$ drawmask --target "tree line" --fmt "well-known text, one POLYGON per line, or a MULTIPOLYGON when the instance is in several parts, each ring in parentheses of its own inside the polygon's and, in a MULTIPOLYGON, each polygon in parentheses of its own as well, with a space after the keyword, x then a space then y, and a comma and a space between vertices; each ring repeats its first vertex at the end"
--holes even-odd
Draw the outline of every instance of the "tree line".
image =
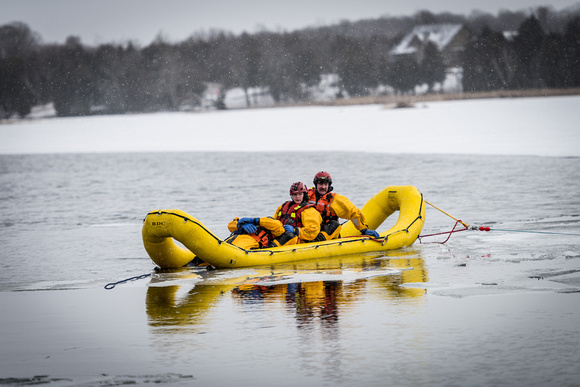
POLYGON ((102 44, 95 47, 83 45, 79 38, 72 36, 63 44, 43 44, 40 37, 25 24, 17 22, 0 26, 0 117, 27 116, 33 106, 52 102, 59 116, 178 110, 184 104, 197 105, 209 83, 219 85, 218 107, 223 107, 224 92, 232 88, 260 88, 267 91, 277 103, 293 103, 307 101, 311 98, 308 87, 318 85, 321 74, 337 74, 339 80, 337 97, 371 95, 387 84, 393 93, 410 93, 416 85, 427 84, 432 91, 434 85, 444 80, 446 71, 441 54, 434 44, 427 46, 421 62, 411 57, 395 60, 388 54, 392 47, 417 24, 463 23, 473 34, 465 49, 462 61, 464 90, 469 92, 534 88, 563 88, 580 86, 580 11, 563 13, 540 7, 533 14, 504 12, 495 17, 481 13, 467 17, 448 14, 435 15, 425 11, 408 18, 383 18, 352 23, 344 22, 334 26, 279 33, 265 31, 254 34, 235 35, 222 31, 195 34, 182 42, 170 43, 159 37, 145 48, 132 41, 122 44, 102 44), (505 34, 506 30, 514 32, 513 37, 505 34))

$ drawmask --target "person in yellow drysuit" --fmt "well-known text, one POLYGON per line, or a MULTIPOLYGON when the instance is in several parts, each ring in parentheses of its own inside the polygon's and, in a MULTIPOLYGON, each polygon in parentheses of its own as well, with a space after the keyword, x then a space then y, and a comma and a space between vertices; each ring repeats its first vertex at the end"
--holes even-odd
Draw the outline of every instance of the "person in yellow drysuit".
POLYGON ((308 204, 308 189, 304 183, 300 182, 294 182, 290 188, 290 195, 293 200, 287 201, 278 207, 273 217, 280 221, 287 232, 291 232, 299 238, 298 243, 302 243, 309 242, 315 239, 320 232, 320 227, 322 222, 322 218, 319 212, 315 209, 313 205, 308 204))
POLYGON ((273 247, 284 245, 296 244, 298 239, 293 233, 287 232, 281 222, 270 217, 264 217, 262 218, 236 218, 228 223, 228 229, 232 234, 225 241, 234 245, 248 250, 255 249, 273 247))
POLYGON ((325 171, 321 171, 316 174, 313 179, 314 187, 308 191, 309 200, 308 204, 313 205, 322 216, 321 233, 314 239, 318 241, 334 239, 339 237, 341 228, 337 218, 351 220, 356 229, 360 231, 362 235, 378 238, 379 234, 374 230, 369 230, 365 222, 364 216, 360 210, 346 197, 332 192, 332 179, 329 173, 325 171))
POLYGON ((308 205, 308 190, 305 184, 301 182, 291 184, 290 191, 291 200, 284 203, 277 208, 273 217, 253 218, 236 218, 228 224, 228 228, 232 235, 225 241, 245 249, 254 249, 308 242, 314 239, 320 232, 320 227, 322 220, 320 213, 312 205, 308 205))

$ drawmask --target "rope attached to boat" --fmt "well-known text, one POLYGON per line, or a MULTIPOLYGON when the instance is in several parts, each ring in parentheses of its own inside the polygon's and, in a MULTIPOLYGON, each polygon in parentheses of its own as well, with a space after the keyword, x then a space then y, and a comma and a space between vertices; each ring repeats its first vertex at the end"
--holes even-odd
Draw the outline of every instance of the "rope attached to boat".
POLYGON ((473 230, 489 232, 490 231, 516 232, 525 233, 531 233, 546 234, 559 235, 580 236, 580 234, 570 233, 550 232, 542 231, 520 230, 498 229, 487 226, 474 226, 470 227, 469 225, 465 223, 461 220, 456 218, 425 200, 425 202, 434 208, 456 221, 451 231, 448 231, 430 234, 423 235, 419 235, 418 239, 420 243, 422 243, 421 238, 448 234, 447 238, 442 242, 428 242, 433 243, 444 244, 448 241, 453 233, 464 231, 473 230), (462 229, 456 229, 459 223, 465 227, 462 229))
POLYGON ((430 242, 428 243, 433 243, 444 244, 449 240, 452 234, 457 232, 469 230, 469 228, 457 229, 456 231, 456 226, 460 223, 464 224, 461 221, 457 220, 454 225, 451 231, 442 232, 424 235, 419 235, 418 239, 420 243, 423 243, 421 239, 421 238, 448 234, 447 239, 446 239, 442 242, 430 242))
POLYGON ((430 234, 423 235, 419 235, 418 239, 420 243, 423 243, 421 238, 448 234, 447 238, 442 242, 428 242, 431 243, 445 244, 449 240, 452 234, 457 232, 469 230, 470 229, 469 225, 465 223, 461 220, 456 218, 425 200, 425 202, 434 208, 456 221, 451 231, 448 231, 430 234), (459 223, 465 227, 462 229, 456 229, 459 223))
MULTIPOLYGON (((576 236, 580 236, 580 234, 574 233, 549 232, 545 231, 520 230, 500 229, 485 227, 485 231, 495 231, 512 232, 529 233, 542 234, 561 235, 576 236)), ((479 230, 482 231, 481 228, 483 227, 479 227, 479 230)))
POLYGON ((131 281, 133 281, 146 278, 152 275, 151 273, 146 273, 148 274, 139 275, 115 282, 109 283, 104 286, 105 289, 108 290, 115 288, 115 286, 121 284, 131 281))

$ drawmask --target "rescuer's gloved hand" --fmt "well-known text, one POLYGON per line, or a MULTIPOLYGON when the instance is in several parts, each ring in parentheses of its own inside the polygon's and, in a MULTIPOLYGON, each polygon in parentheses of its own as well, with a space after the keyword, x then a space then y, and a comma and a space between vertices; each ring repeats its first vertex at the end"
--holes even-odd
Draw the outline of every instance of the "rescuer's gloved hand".
POLYGON ((283 226, 285 230, 285 231, 290 233, 294 233, 294 227, 289 225, 285 225, 283 226))
POLYGON ((243 230, 245 233, 249 234, 253 234, 257 231, 257 227, 254 224, 250 223, 242 223, 244 224, 239 224, 239 228, 243 230))
POLYGON ((255 218, 243 217, 245 218, 241 218, 238 222, 238 225, 249 223, 250 224, 257 225, 255 226, 259 225, 259 218, 255 218))

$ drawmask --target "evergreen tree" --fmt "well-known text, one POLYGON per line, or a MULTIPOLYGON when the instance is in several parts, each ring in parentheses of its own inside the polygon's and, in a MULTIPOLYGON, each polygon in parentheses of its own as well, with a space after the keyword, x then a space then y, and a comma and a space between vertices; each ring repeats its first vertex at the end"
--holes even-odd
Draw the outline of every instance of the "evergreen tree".
POLYGON ((429 87, 429 91, 433 92, 433 88, 436 83, 443 83, 446 76, 446 67, 444 63, 442 55, 437 46, 433 42, 429 41, 424 52, 424 57, 419 69, 421 82, 427 83, 429 87))
POLYGON ((254 87, 262 86, 263 82, 261 71, 262 67, 261 60, 261 53, 258 39, 254 36, 244 33, 240 37, 240 51, 242 59, 239 64, 241 70, 240 73, 239 84, 244 90, 246 98, 246 105, 251 107, 252 103, 249 97, 248 89, 254 87))
POLYGON ((38 100, 39 93, 35 89, 34 81, 39 78, 38 71, 35 67, 38 47, 38 37, 32 32, 28 26, 22 23, 12 23, 0 27, 0 117, 7 118, 15 114, 23 117, 29 114, 33 106, 38 100))
POLYGON ((389 83, 397 92, 404 93, 414 93, 414 89, 421 81, 419 77, 419 65, 413 56, 409 55, 403 55, 394 62, 389 68, 389 83))
POLYGON ((541 49, 546 36, 538 20, 535 16, 531 16, 523 22, 518 30, 518 34, 514 40, 514 46, 517 57, 517 81, 516 86, 521 88, 544 87, 545 83, 541 76, 541 49))
POLYGON ((546 87, 555 88, 559 88, 566 87, 568 71, 566 62, 563 60, 565 55, 565 50, 563 38, 560 34, 548 34, 545 38, 542 45, 539 68, 539 73, 546 87))
POLYGON ((26 81, 25 66, 24 60, 17 58, 11 58, 7 59, 0 59, 0 117, 4 118, 8 118, 16 113, 21 117, 24 117, 30 113, 31 109, 35 102, 34 96, 26 81))
POLYGON ((124 47, 107 44, 98 47, 95 53, 96 77, 98 84, 98 95, 96 104, 104 107, 106 113, 123 113, 131 111, 137 111, 141 106, 134 106, 132 101, 141 97, 134 94, 133 86, 131 79, 141 72, 139 67, 132 61, 128 57, 135 51, 131 44, 125 53, 124 47))
POLYGON ((98 92, 96 85, 94 74, 93 57, 92 53, 85 49, 78 38, 74 37, 68 37, 64 46, 55 46, 48 50, 46 54, 48 60, 51 65, 50 70, 50 86, 55 109, 59 116, 72 116, 87 115, 91 114, 91 107, 97 99, 98 92))
POLYGON ((580 17, 575 17, 567 23, 562 39, 563 55, 560 59, 562 61, 565 72, 563 83, 564 87, 579 87, 580 85, 580 59, 580 17))
POLYGON ((468 44, 464 53, 463 64, 463 86, 464 90, 472 92, 508 89, 513 85, 515 76, 515 57, 509 45, 501 33, 492 31, 488 28, 484 28, 480 35, 476 37, 468 44))
POLYGON ((140 80, 141 98, 144 103, 144 109, 147 111, 171 111, 176 110, 180 102, 177 93, 177 88, 180 81, 177 71, 178 67, 175 47, 166 42, 160 37, 142 50, 139 67, 142 68, 142 76, 140 80))
POLYGON ((377 85, 377 78, 372 58, 372 54, 367 47, 356 40, 337 36, 334 42, 333 51, 339 55, 340 60, 338 61, 337 72, 342 81, 343 86, 351 96, 358 96, 367 95, 369 88, 377 85))
POLYGON ((263 62, 264 83, 267 87, 272 97, 276 103, 283 102, 292 102, 302 98, 301 89, 297 77, 294 58, 291 53, 300 42, 298 36, 294 34, 284 34, 281 36, 268 36, 267 43, 263 45, 264 49, 263 62))

